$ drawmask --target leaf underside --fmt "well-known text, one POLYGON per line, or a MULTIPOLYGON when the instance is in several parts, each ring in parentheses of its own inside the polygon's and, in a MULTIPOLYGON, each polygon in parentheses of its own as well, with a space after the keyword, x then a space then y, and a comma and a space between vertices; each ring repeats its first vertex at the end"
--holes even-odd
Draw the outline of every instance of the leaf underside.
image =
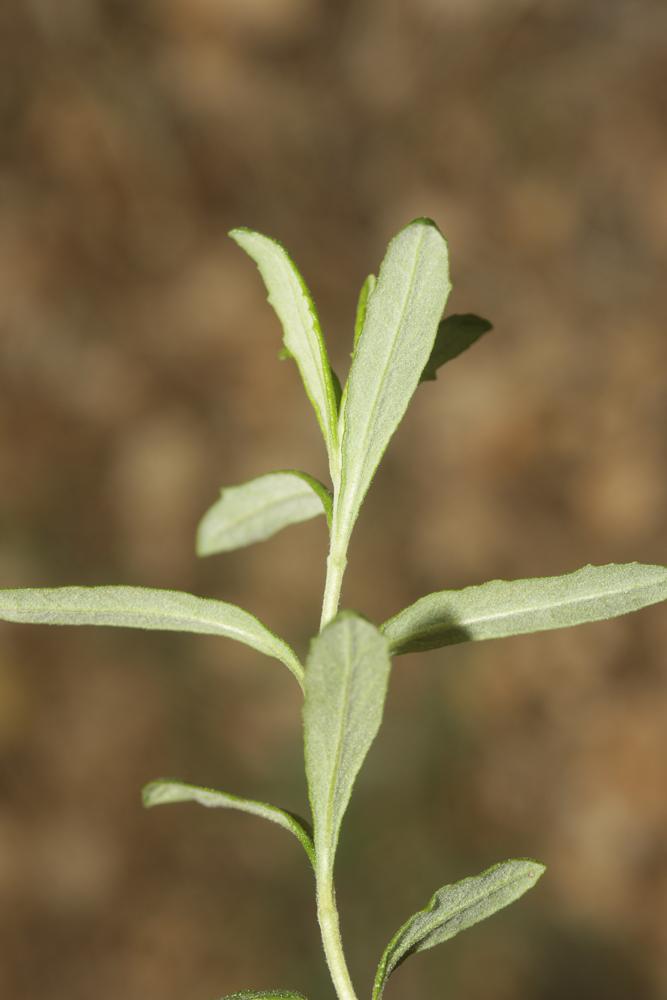
POLYGON ((312 642, 306 668, 303 716, 306 771, 315 830, 315 845, 318 864, 332 867, 341 824, 358 773, 380 726, 390 671, 390 662, 386 640, 374 626, 350 612, 341 612, 312 642))
POLYGON ((544 866, 534 861, 522 859, 508 861, 495 865, 481 874, 441 888, 436 892, 425 908, 412 916, 396 933, 385 950, 378 967, 371 1000, 379 1000, 392 972, 409 956, 449 940, 461 931, 485 919, 516 900, 533 887, 545 870, 544 866))
POLYGON ((438 330, 431 354, 422 372, 420 381, 432 381, 437 379, 437 371, 441 366, 454 359, 470 347, 485 333, 493 328, 489 321, 472 314, 454 314, 445 318, 439 325, 438 330))
POLYGON ((73 587, 7 590, 0 590, 0 619, 33 624, 123 627, 214 635, 234 639, 284 663, 302 685, 303 669, 296 655, 286 643, 271 632, 251 614, 234 605, 177 591, 126 586, 102 586, 98 587, 73 587))
POLYGON ((148 808, 160 805, 187 802, 194 802, 208 808, 222 808, 238 810, 273 822, 292 833, 300 842, 312 864, 314 864, 314 851, 311 832, 306 821, 290 812, 266 803, 248 799, 220 791, 170 779, 158 779, 146 785, 143 790, 142 795, 144 806, 148 808))
POLYGON ((667 599, 667 567, 631 563, 586 567, 562 576, 509 581, 497 580, 459 590, 441 591, 422 598, 386 622, 382 627, 394 654, 426 650, 471 640, 481 640, 567 627, 616 617, 667 599))
POLYGON ((363 328, 356 345, 341 408, 340 423, 341 451, 341 482, 334 519, 348 537, 378 464, 412 397, 430 354, 450 288, 447 246, 437 227, 428 220, 415 220, 390 242, 375 285, 364 306, 363 328))
POLYGON ((264 475, 242 484, 224 488, 219 499, 203 516, 197 531, 197 555, 207 556, 240 548, 270 538, 285 527, 308 520, 324 513, 330 521, 331 497, 323 484, 304 473, 288 470, 264 475))

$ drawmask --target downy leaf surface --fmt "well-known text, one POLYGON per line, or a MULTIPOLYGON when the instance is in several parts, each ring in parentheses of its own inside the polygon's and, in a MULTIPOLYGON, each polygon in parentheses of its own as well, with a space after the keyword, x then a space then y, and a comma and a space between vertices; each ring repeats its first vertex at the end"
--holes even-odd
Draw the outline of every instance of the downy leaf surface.
POLYGON ((331 513, 331 496, 322 483, 304 473, 289 470, 266 474, 243 484, 222 488, 220 498, 204 515, 198 527, 196 548, 198 556, 207 556, 240 548, 269 538, 287 526, 308 520, 324 513, 330 523, 331 513))
POLYGON ((507 581, 497 580, 459 590, 441 591, 424 597, 389 620, 382 627, 394 654, 431 649, 465 641, 489 639, 560 628, 607 619, 632 612, 667 599, 667 567, 629 563, 586 567, 562 576, 507 581))
POLYGON ((315 411, 327 448, 332 477, 336 483, 338 472, 338 417, 336 393, 323 335, 313 300, 301 275, 285 249, 278 241, 245 228, 236 228, 229 234, 256 263, 268 292, 268 299, 282 324, 285 347, 298 366, 306 391, 315 411))
POLYGON ((275 823, 293 834, 300 842, 313 866, 314 864, 314 850, 311 833, 305 820, 287 811, 269 804, 243 798, 224 792, 169 779, 159 779, 146 785, 142 793, 143 804, 148 808, 165 804, 194 802, 208 808, 221 808, 232 809, 255 815, 275 823))
POLYGON ((450 288, 447 246, 437 227, 429 220, 419 219, 407 226, 390 242, 375 286, 367 301, 362 331, 358 338, 341 407, 340 426, 341 448, 341 485, 334 504, 334 532, 347 540, 380 460, 413 395, 429 357, 450 288))
POLYGON ((285 664, 302 686, 303 669, 294 651, 249 613, 234 605, 177 591, 126 586, 102 586, 98 587, 71 587, 36 589, 0 590, 0 620, 33 624, 125 627, 215 635, 237 640, 285 664))
POLYGON ((460 932, 487 918, 516 900, 533 887, 545 870, 544 866, 531 860, 510 860, 491 867, 480 875, 440 888, 431 899, 426 907, 412 916, 396 933, 387 947, 379 964, 373 989, 372 1000, 380 1000, 390 975, 408 956, 435 946, 450 939, 460 932))
POLYGON ((306 771, 315 833, 315 848, 318 867, 331 872, 343 816, 347 807, 355 780, 381 723, 390 670, 390 662, 387 641, 374 626, 351 612, 341 612, 312 642, 305 673, 305 690, 303 714, 306 771))
POLYGON ((422 372, 420 382, 436 380, 438 368, 457 357, 471 346, 485 333, 493 329, 492 324, 488 321, 472 314, 454 314, 445 318, 439 325, 438 330, 431 354, 422 372))

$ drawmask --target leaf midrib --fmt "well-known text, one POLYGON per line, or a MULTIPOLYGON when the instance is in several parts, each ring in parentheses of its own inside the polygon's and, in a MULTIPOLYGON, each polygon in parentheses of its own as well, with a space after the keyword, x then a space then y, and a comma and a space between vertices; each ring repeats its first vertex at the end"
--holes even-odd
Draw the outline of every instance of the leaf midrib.
MULTIPOLYGON (((419 257, 426 233, 422 230, 416 245, 407 289, 401 309, 400 317, 396 325, 387 359, 383 367, 381 379, 377 382, 377 389, 367 418, 363 436, 363 453, 367 455, 371 428, 374 427, 375 418, 383 388, 390 365, 396 351, 396 346, 400 333, 413 286, 419 257)), ((361 479, 361 472, 363 468, 360 464, 353 477, 347 478, 340 492, 348 497, 348 507, 352 499, 356 499, 361 479)), ((349 427, 346 412, 344 416, 345 420, 343 430, 344 440, 349 438, 349 427)), ((346 411, 349 406, 349 393, 346 399, 346 411)), ((344 441, 340 449, 344 452, 344 441)), ((368 309, 372 308, 369 301, 368 309)), ((366 312, 366 321, 369 316, 366 312)))
MULTIPOLYGON (((446 623, 435 623, 418 627, 419 631, 411 632, 400 641, 406 641, 412 637, 418 638, 423 635, 451 629, 464 628, 469 625, 501 620, 535 612, 569 607, 573 607, 606 597, 611 597, 621 594, 631 594, 641 590, 650 589, 655 583, 645 583, 630 587, 623 587, 597 592, 570 600, 563 600, 555 603, 535 604, 512 611, 507 611, 494 614, 488 614, 467 617, 458 621, 446 623)), ((427 601, 428 597, 422 600, 427 601)))
POLYGON ((223 536, 226 532, 236 528, 246 522, 249 522, 271 508, 279 508, 283 505, 302 498, 309 498, 310 495, 318 496, 310 486, 308 490, 303 490, 282 496, 279 500, 269 501, 259 506, 254 507, 252 513, 240 516, 234 520, 228 520, 224 529, 220 529, 219 536, 223 536))
MULTIPOLYGON (((517 881, 530 880, 531 876, 527 872, 520 875, 509 876, 503 882, 496 885, 490 892, 484 893, 480 892, 473 901, 459 904, 448 910, 446 916, 441 916, 440 920, 436 919, 438 910, 432 911, 432 918, 425 923, 424 928, 420 930, 420 939, 408 947, 402 958, 406 957, 415 950, 422 950, 418 947, 426 938, 464 912, 477 906, 485 901, 490 900, 517 881)), ((404 929, 409 930, 409 925, 420 914, 416 914, 406 925, 404 929)))
POLYGON ((340 763, 343 753, 344 736, 347 726, 351 703, 349 695, 353 672, 352 665, 352 636, 349 630, 345 630, 346 651, 346 664, 344 681, 341 687, 342 710, 340 714, 340 723, 338 731, 335 754, 327 800, 325 817, 326 821, 324 825, 327 836, 327 862, 329 867, 333 867, 333 858, 328 855, 333 853, 333 818, 340 763))

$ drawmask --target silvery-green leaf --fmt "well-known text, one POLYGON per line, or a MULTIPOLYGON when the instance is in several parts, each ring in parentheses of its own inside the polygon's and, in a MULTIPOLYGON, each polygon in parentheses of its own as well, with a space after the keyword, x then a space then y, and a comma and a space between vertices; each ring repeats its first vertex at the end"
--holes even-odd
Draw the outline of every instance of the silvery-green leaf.
POLYGON ((322 483, 305 473, 289 470, 267 474, 240 485, 222 488, 219 500, 206 512, 199 525, 197 533, 197 555, 204 556, 229 551, 269 538, 287 526, 308 520, 324 513, 330 523, 331 509, 331 496, 322 483))
POLYGON ((111 626, 217 635, 237 640, 284 663, 302 686, 303 669, 294 651, 249 613, 234 605, 177 591, 126 586, 101 586, 97 587, 70 587, 39 589, 0 590, 0 619, 33 624, 111 626))
POLYGON ((365 280, 360 291, 358 299, 355 319, 354 340, 355 349, 362 331, 366 315, 368 300, 374 289, 376 284, 376 278, 374 274, 369 274, 365 280))
POLYGON ((292 991, 278 990, 263 990, 259 991, 249 990, 244 990, 222 998, 222 1000, 307 1000, 303 994, 292 991))
POLYGON ((341 484, 334 503, 334 533, 341 548, 349 537, 363 500, 379 462, 413 395, 430 354, 450 288, 447 246, 437 227, 430 220, 418 219, 401 231, 389 244, 374 290, 368 299, 362 333, 357 343, 341 407, 340 422, 341 452, 341 484))
POLYGON ((437 369, 455 358, 469 348, 485 333, 493 328, 490 322, 472 314, 455 314, 445 318, 439 325, 437 335, 429 358, 421 376, 421 381, 436 380, 437 369))
POLYGON ((293 834, 300 842, 313 866, 314 864, 314 849, 311 834, 307 822, 294 814, 269 804, 243 798, 224 792, 169 779, 159 779, 146 785, 142 793, 143 803, 148 808, 159 805, 186 802, 195 802, 207 808, 227 808, 242 811, 272 821, 293 834))
POLYGON ((349 801, 354 782, 381 723, 390 669, 387 641, 373 625, 350 612, 341 612, 312 642, 306 668, 303 716, 306 770, 315 834, 315 847, 318 867, 326 871, 332 869, 342 819, 349 801))
POLYGON ((528 860, 510 860, 491 867, 480 875, 440 888, 431 899, 426 908, 413 915, 396 933, 385 950, 378 968, 373 989, 372 1000, 380 1000, 389 976, 408 956, 442 943, 464 930, 485 919, 516 900, 533 887, 545 870, 544 865, 528 860))
POLYGON ((616 617, 667 599, 667 567, 631 563, 586 567, 562 576, 507 581, 497 580, 459 590, 442 591, 426 596, 393 617, 382 626, 394 654, 425 650, 465 641, 496 638, 572 626, 616 617))
POLYGON ((283 328, 285 347, 298 366, 306 391, 314 409, 326 443, 333 477, 336 482, 338 457, 337 404, 332 375, 322 331, 312 298, 298 270, 283 246, 275 240, 245 228, 231 230, 230 235, 257 264, 268 292, 268 299, 276 312, 283 328))

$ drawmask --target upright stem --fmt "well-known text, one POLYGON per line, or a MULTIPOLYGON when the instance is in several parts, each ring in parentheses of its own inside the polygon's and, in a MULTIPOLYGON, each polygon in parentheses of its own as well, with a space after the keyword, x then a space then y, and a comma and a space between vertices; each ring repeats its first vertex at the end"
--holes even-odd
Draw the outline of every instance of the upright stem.
MULTIPOLYGON (((318 857, 316 872, 317 894, 317 911, 324 951, 338 1000, 357 1000, 356 995, 347 966, 342 943, 333 879, 333 858, 318 857)), ((332 520, 326 579, 322 606, 321 629, 334 618, 338 610, 343 579, 347 563, 347 548, 349 541, 349 531, 341 530, 340 515, 336 496, 334 502, 334 511, 332 520)))
POLYGON ((331 868, 327 866, 324 870, 317 872, 317 910, 324 950, 333 983, 339 1000, 357 1000, 346 962, 343 950, 331 868))

